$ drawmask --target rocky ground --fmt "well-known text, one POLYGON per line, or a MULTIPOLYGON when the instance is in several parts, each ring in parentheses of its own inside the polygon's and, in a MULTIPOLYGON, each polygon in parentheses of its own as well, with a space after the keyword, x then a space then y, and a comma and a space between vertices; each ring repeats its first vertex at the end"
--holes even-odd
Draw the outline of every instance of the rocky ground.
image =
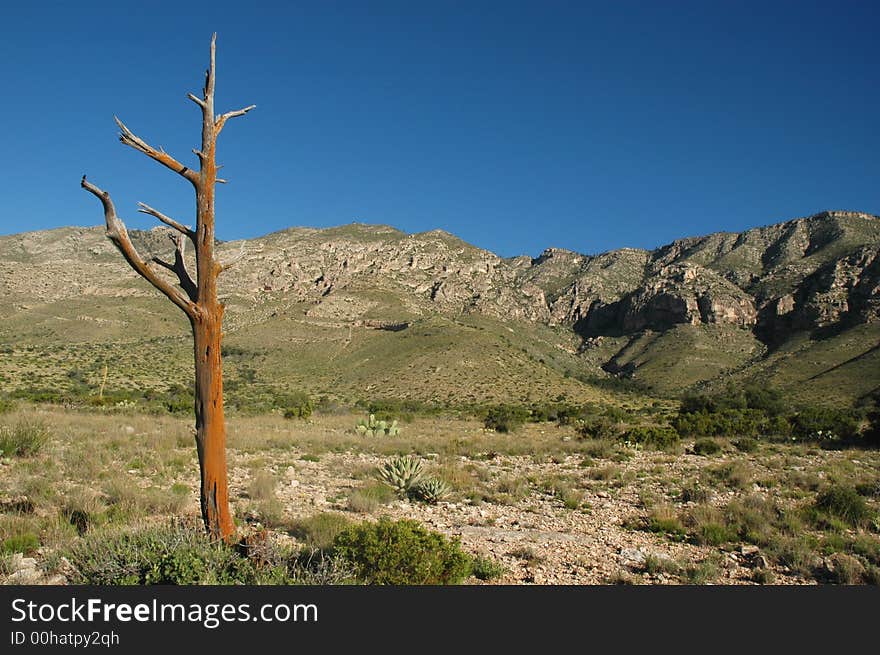
MULTIPOLYGON (((272 418, 232 419, 229 455, 230 499, 241 524, 266 524, 278 541, 299 546, 292 524, 328 511, 358 522, 384 516, 415 519, 432 529, 460 539, 465 550, 501 563, 505 572, 491 584, 749 584, 759 581, 781 584, 815 584, 816 576, 804 574, 805 569, 833 572, 838 558, 858 570, 851 552, 880 552, 880 542, 871 527, 854 529, 838 524, 827 534, 805 523, 802 530, 816 533, 799 569, 790 568, 781 557, 734 536, 715 543, 693 538, 699 528, 688 524, 688 515, 710 516, 733 502, 772 502, 796 512, 811 505, 818 491, 831 482, 862 483, 880 480, 880 452, 853 450, 824 450, 812 445, 760 442, 755 450, 743 452, 721 439, 721 452, 699 456, 687 440, 666 452, 601 441, 577 440, 573 429, 531 424, 511 436, 484 431, 477 420, 417 419, 397 437, 365 437, 353 431, 354 415, 319 417, 309 423, 272 418), (365 488, 377 486, 375 468, 399 453, 418 452, 428 473, 451 483, 451 497, 434 505, 388 496, 366 508, 352 500, 365 488), (673 516, 672 527, 648 530, 655 516, 673 516)), ((129 521, 167 520, 169 516, 198 516, 198 481, 188 421, 173 418, 102 416, 52 411, 61 437, 38 458, 2 461, 3 530, 7 533, 27 528, 39 533, 41 545, 36 551, 6 559, 7 583, 63 583, 69 571, 61 555, 77 534, 58 527, 57 515, 70 516, 72 507, 87 507, 97 525, 111 528, 124 507, 129 521), (180 503, 169 505, 170 489, 182 494, 180 503), (13 506, 27 509, 12 517, 13 506)), ((875 517, 877 500, 868 498, 875 517)))
MULTIPOLYGON (((645 563, 647 558, 693 564, 712 558, 717 549, 672 541, 659 534, 626 527, 647 512, 639 496, 647 488, 660 486, 658 481, 644 485, 619 483, 627 471, 638 472, 652 467, 657 454, 639 453, 623 466, 616 484, 600 484, 584 492, 581 508, 569 509, 551 492, 537 492, 514 504, 474 503, 467 501, 442 502, 432 505, 405 500, 391 502, 377 513, 391 517, 415 519, 446 535, 460 537, 465 550, 487 556, 502 563, 507 571, 493 582, 503 584, 552 584, 577 585, 629 581, 657 584, 677 584, 681 580, 664 572, 645 573, 645 563)), ((383 459, 368 455, 333 454, 318 462, 306 462, 284 469, 278 495, 287 510, 294 516, 306 516, 323 511, 346 512, 345 496, 360 483, 333 471, 358 470, 379 464, 383 459)), ((587 479, 579 457, 571 456, 560 462, 535 463, 531 457, 501 457, 484 464, 488 476, 540 479, 567 473, 587 479)), ((758 548, 746 546, 731 549, 717 560, 718 584, 750 584, 755 566, 760 563, 758 548)), ((683 456, 684 462, 670 465, 667 474, 674 478, 703 463, 697 456, 683 456)), ((249 478, 245 468, 233 470, 233 489, 243 493, 249 478)), ((802 584, 807 581, 789 575, 781 567, 777 584, 802 584)))

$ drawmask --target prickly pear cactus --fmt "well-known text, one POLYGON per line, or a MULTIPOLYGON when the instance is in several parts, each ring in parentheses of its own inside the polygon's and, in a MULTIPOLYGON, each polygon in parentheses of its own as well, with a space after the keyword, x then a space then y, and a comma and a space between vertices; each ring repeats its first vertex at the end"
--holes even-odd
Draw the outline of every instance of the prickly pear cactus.
POLYGON ((400 433, 400 429, 397 424, 397 420, 392 421, 390 424, 386 421, 377 421, 374 414, 370 414, 368 420, 360 419, 355 426, 355 429, 358 434, 372 437, 375 436, 382 436, 386 435, 393 436, 398 436, 400 433))

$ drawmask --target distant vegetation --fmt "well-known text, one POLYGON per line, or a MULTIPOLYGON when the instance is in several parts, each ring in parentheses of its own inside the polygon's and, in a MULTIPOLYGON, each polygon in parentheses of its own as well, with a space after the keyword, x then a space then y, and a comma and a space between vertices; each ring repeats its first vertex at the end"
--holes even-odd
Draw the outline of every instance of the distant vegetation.
POLYGON ((714 436, 751 438, 758 437, 820 442, 824 443, 873 445, 872 430, 876 430, 876 415, 856 409, 813 406, 801 407, 787 405, 781 391, 767 387, 749 386, 740 389, 731 388, 717 395, 688 395, 683 398, 679 412, 671 424, 681 436, 694 437, 714 436))

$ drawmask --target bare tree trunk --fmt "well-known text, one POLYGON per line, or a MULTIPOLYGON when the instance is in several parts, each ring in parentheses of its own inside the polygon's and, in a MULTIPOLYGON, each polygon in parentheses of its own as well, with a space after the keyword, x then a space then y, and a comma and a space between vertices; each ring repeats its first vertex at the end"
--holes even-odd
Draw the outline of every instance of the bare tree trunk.
POLYGON ((207 313, 203 318, 192 320, 195 362, 195 403, 196 439, 201 476, 200 498, 202 516, 207 532, 216 538, 227 539, 235 530, 229 510, 226 456, 226 430, 224 417, 221 348, 222 305, 217 305, 215 311, 207 313))
POLYGON ((193 151, 201 163, 198 172, 182 164, 163 150, 154 148, 135 135, 117 118, 121 142, 134 148, 187 179, 195 188, 197 204, 196 227, 195 231, 141 202, 139 211, 154 216, 174 230, 175 258, 173 264, 155 258, 148 262, 140 256, 129 239, 124 223, 118 217, 108 193, 82 179, 82 186, 100 199, 103 205, 108 236, 134 270, 150 282, 186 314, 191 323, 194 345, 196 438, 201 477, 200 505, 205 529, 213 537, 230 541, 236 531, 229 509, 226 452, 226 430, 224 417, 221 350, 223 307, 217 297, 217 278, 225 268, 215 257, 215 217, 214 196, 216 183, 226 181, 217 178, 216 141, 227 120, 248 113, 254 106, 214 116, 215 58, 215 34, 211 41, 210 61, 202 97, 187 94, 202 110, 202 149, 193 151), (185 265, 184 250, 187 239, 194 244, 198 277, 193 281, 185 265), (176 274, 179 289, 159 274, 153 263, 176 274))

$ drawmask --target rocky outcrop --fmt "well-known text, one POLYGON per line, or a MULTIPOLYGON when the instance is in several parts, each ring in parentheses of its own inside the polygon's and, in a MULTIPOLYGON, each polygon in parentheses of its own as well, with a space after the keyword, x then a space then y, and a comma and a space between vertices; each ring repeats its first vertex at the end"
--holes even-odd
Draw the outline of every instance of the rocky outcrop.
POLYGON ((746 293, 714 272, 694 264, 668 266, 661 269, 643 285, 617 302, 593 305, 593 310, 578 324, 582 333, 593 336, 604 333, 631 333, 646 329, 663 330, 678 324, 727 324, 746 327, 754 326, 757 319, 757 312, 751 299, 746 293))
MULTIPOLYGON (((387 226, 354 224, 330 229, 296 228, 248 241, 218 244, 221 260, 241 259, 221 280, 221 291, 240 304, 239 321, 245 323, 260 305, 305 303, 307 315, 346 322, 372 318, 383 297, 398 298, 401 315, 381 318, 394 322, 437 312, 445 314, 479 313, 496 318, 572 326, 586 336, 660 330, 679 324, 720 324, 751 328, 769 342, 794 330, 878 320, 880 272, 880 219, 856 212, 824 212, 814 216, 738 233, 720 233, 678 240, 653 252, 626 248, 593 256, 557 248, 546 249, 539 257, 501 258, 440 230, 411 235, 387 226)), ((0 289, 8 298, 20 298, 22 302, 63 300, 68 297, 135 294, 152 296, 154 292, 123 263, 99 228, 67 228, 0 238, 0 289), (40 275, 22 275, 22 267, 40 266, 40 275)), ((171 247, 165 227, 144 232, 132 230, 133 241, 144 254, 167 257, 171 247)))
MULTIPOLYGON (((677 324, 725 324, 753 328, 757 335, 771 343, 794 330, 807 330, 842 322, 865 322, 878 320, 878 248, 880 244, 880 219, 865 213, 834 211, 740 233, 722 233, 678 240, 653 252, 622 250, 579 260, 574 281, 550 298, 550 315, 555 322, 572 324, 580 333, 589 336, 638 332, 644 329, 662 330, 677 324)), ((537 269, 561 258, 555 250, 535 261, 537 269)), ((551 280, 564 276, 557 265, 551 280)), ((547 276, 532 272, 532 278, 542 282, 547 276)))

